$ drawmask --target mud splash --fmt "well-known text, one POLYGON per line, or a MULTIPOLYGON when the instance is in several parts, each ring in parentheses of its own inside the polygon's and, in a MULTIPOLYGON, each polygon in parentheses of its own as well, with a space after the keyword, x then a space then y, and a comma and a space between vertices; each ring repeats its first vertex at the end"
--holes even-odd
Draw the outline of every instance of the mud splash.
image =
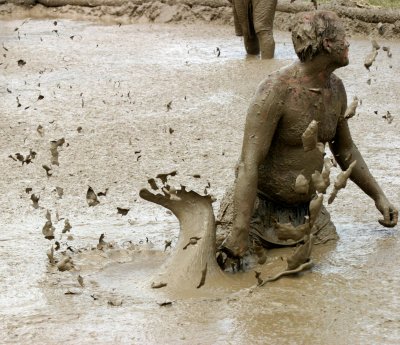
MULTIPOLYGON (((2 167, 1 189, 0 278, 3 289, 0 299, 0 331, 3 343, 77 344, 134 343, 158 344, 162 343, 243 344, 275 342, 342 344, 361 343, 397 344, 400 340, 398 289, 400 278, 396 263, 400 261, 399 234, 397 229, 382 229, 375 220, 379 217, 372 204, 352 183, 339 192, 339 200, 328 207, 339 234, 340 242, 314 247, 314 269, 297 277, 286 277, 249 293, 244 287, 258 283, 252 270, 243 280, 243 289, 233 293, 215 289, 206 294, 207 284, 195 291, 204 296, 175 299, 148 285, 171 255, 170 247, 164 252, 165 240, 177 242, 179 225, 175 217, 157 205, 142 200, 138 195, 143 183, 160 171, 178 170, 177 181, 201 191, 205 188, 216 196, 214 212, 225 190, 234 178, 233 170, 239 154, 245 112, 256 86, 264 76, 291 62, 295 58, 288 34, 276 32, 277 59, 267 63, 245 57, 241 42, 232 35, 232 27, 206 25, 148 25, 106 26, 60 20, 54 33, 54 20, 26 21, 1 21, 1 64, 6 87, 2 89, 0 147, 2 167), (78 270, 60 272, 49 265, 46 253, 50 242, 41 234, 47 208, 52 212, 56 238, 77 251, 72 257, 78 270), (71 145, 59 155, 60 166, 54 166, 48 178, 42 166, 50 163, 49 140, 63 138, 71 145), (30 147, 38 154, 32 164, 25 165, 8 158, 13 153, 28 154, 30 147), (98 196, 100 204, 89 208, 85 197, 89 185, 98 194, 109 188, 107 194, 98 196), (106 242, 115 246, 102 251, 96 248, 102 233, 106 242), (61 218, 68 218, 72 228, 62 235, 65 223, 53 216, 57 210, 61 218), (131 207, 127 216, 116 213, 119 206, 131 207), (36 210, 32 205, 31 194, 40 197, 36 210), (55 187, 63 188, 63 197, 59 198, 55 187), (18 59, 26 60, 26 66, 17 66, 18 59), (36 131, 40 123, 43 129, 43 137, 36 131), (166 113, 166 105, 172 100, 172 109, 166 113), (218 58, 214 52, 217 46, 222 51, 218 58), (173 304, 162 306, 156 303, 169 301, 173 304), (37 103, 39 93, 46 97, 37 103), (17 108, 17 95, 22 106, 17 108)), ((380 53, 368 73, 363 64, 365 55, 370 49, 370 41, 351 39, 350 65, 340 72, 350 100, 355 94, 361 101, 349 123, 354 138, 377 179, 395 204, 400 204, 400 183, 397 164, 400 155, 398 81, 400 48, 399 41, 378 41, 381 45, 390 46, 393 58, 380 53), (390 125, 382 116, 388 111, 395 117, 390 125)), ((253 267, 265 279, 286 269, 285 259, 293 249, 269 251, 265 265, 253 267)))

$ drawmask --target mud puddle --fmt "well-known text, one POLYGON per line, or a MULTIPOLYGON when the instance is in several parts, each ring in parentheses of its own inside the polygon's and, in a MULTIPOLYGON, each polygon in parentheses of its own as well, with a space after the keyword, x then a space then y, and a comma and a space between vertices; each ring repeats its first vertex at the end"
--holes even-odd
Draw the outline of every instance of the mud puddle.
MULTIPOLYGON (((151 176, 176 170, 175 184, 184 184, 202 192, 205 188, 217 198, 214 208, 233 179, 233 169, 240 151, 245 113, 254 90, 264 76, 290 63, 294 56, 288 33, 277 32, 277 60, 265 61, 245 57, 241 40, 233 35, 233 28, 209 25, 147 25, 107 26, 64 20, 31 21, 1 21, 0 42, 4 46, 0 60, 4 87, 0 91, 3 101, 1 105, 0 158, 3 169, 0 181, 0 220, 3 230, 0 235, 0 280, 2 284, 0 326, 3 343, 51 344, 62 341, 67 344, 116 343, 248 344, 252 343, 395 344, 400 340, 399 297, 400 276, 397 269, 400 251, 398 229, 384 230, 377 223, 378 214, 371 201, 352 184, 339 193, 337 201, 329 208, 341 238, 339 242, 315 247, 313 270, 295 277, 288 277, 251 292, 245 287, 257 283, 253 272, 246 273, 242 289, 205 292, 197 296, 170 297, 149 287, 146 282, 160 267, 169 255, 170 247, 164 253, 165 241, 176 244, 179 224, 171 214, 140 199, 138 193, 151 176), (68 253, 73 248, 77 271, 60 272, 49 266, 46 254, 52 242, 44 239, 42 232, 47 208, 51 212, 56 239, 68 253), (51 162, 50 141, 65 137, 66 143, 58 149, 59 166, 53 166, 49 177, 42 166, 51 162), (33 163, 24 165, 9 158, 16 153, 26 154, 32 149, 38 153, 33 163), (96 193, 108 191, 98 197, 100 204, 89 208, 85 196, 89 185, 96 193), (95 248, 101 235, 115 247, 103 251, 95 248), (40 196, 38 209, 32 208, 31 193, 40 196), (70 233, 62 234, 65 217, 72 225, 70 233), (129 209, 126 216, 118 214, 117 207, 129 209), (56 187, 63 187, 63 197, 58 196, 56 187), (36 131, 40 124, 43 129, 43 136, 36 131), (83 288, 77 277, 83 277, 83 288), (27 63, 19 67, 19 59, 27 63)), ((337 73, 343 80, 350 100, 355 96, 362 100, 355 116, 349 121, 354 139, 373 173, 393 203, 400 206, 400 180, 398 175, 400 151, 399 121, 400 107, 398 99, 400 43, 395 41, 378 42, 391 47, 392 59, 381 50, 369 72, 363 65, 365 55, 372 49, 369 40, 350 40, 350 65, 337 73), (391 125, 382 117, 388 111, 395 117, 391 125)), ((269 262, 261 268, 265 276, 273 275, 290 249, 269 252, 269 262)))

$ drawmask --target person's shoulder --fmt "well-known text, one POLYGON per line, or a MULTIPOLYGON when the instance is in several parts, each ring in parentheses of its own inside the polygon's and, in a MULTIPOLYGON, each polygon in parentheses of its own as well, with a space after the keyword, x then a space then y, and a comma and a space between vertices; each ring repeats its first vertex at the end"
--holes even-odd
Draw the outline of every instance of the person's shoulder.
POLYGON ((339 89, 340 93, 341 92, 345 91, 345 88, 342 80, 338 76, 333 73, 331 75, 330 81, 332 86, 339 89))
POLYGON ((286 89, 286 77, 287 73, 284 69, 280 69, 271 73, 260 82, 257 93, 262 94, 266 92, 279 92, 283 89, 286 89))

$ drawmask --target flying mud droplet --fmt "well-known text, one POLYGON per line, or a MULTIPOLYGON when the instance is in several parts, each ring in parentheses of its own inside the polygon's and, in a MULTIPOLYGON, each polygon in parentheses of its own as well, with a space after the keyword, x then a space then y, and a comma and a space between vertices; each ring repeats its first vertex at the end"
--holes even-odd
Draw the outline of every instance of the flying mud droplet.
POLYGON ((105 235, 106 234, 102 233, 99 238, 98 245, 97 243, 97 248, 98 250, 102 250, 103 248, 108 246, 108 243, 105 241, 104 240, 105 235))
POLYGON ((151 285, 151 288, 156 289, 162 288, 167 286, 167 283, 162 282, 158 282, 158 283, 153 282, 151 285))
POLYGON ((197 243, 201 238, 202 237, 192 237, 188 240, 190 241, 183 247, 183 250, 186 250, 188 246, 192 245, 196 245, 197 243))
POLYGON ((92 188, 92 187, 89 186, 86 195, 86 199, 89 206, 90 207, 92 207, 98 205, 100 203, 98 199, 96 194, 92 188))
POLYGON ((65 139, 64 138, 60 138, 62 139, 54 140, 50 141, 51 162, 52 165, 56 165, 59 166, 59 162, 58 160, 59 158, 58 147, 60 147, 65 143, 65 139))
POLYGON ((173 302, 171 301, 165 301, 161 302, 157 302, 157 304, 161 307, 167 306, 171 306, 173 302))
POLYGON ((301 194, 307 194, 309 189, 309 182, 303 174, 299 174, 296 179, 294 189, 296 193, 301 194))
POLYGON ((40 101, 38 100, 43 100, 44 98, 44 96, 43 95, 39 95, 37 100, 40 101))
POLYGON ((27 187, 26 189, 25 187, 25 193, 29 194, 30 193, 31 193, 33 189, 31 187, 27 187))
POLYGON ((293 270, 297 268, 303 264, 309 261, 313 245, 313 236, 311 233, 308 237, 307 241, 302 245, 298 246, 292 256, 288 257, 287 260, 287 269, 289 270, 293 270))
POLYGON ((65 219, 64 222, 64 227, 62 231, 62 233, 66 233, 71 231, 70 230, 72 229, 72 227, 68 219, 65 219))
POLYGON ((164 251, 164 253, 167 249, 168 248, 172 248, 172 240, 165 240, 164 251))
POLYGON ((63 196, 64 192, 63 188, 56 186, 56 192, 59 198, 61 199, 63 196))
POLYGON ((56 261, 54 257, 54 249, 52 245, 51 247, 47 252, 46 254, 49 260, 49 262, 51 265, 55 265, 56 263, 56 261))
POLYGON ((169 134, 173 134, 175 130, 170 127, 169 128, 169 134))
POLYGON ((117 213, 123 215, 121 216, 126 216, 130 210, 129 208, 123 208, 117 207, 117 213))
POLYGON ((83 293, 79 290, 79 289, 71 287, 72 288, 68 288, 67 291, 64 292, 64 295, 79 295, 83 293))
POLYGON ((323 194, 319 194, 319 195, 311 200, 309 204, 309 219, 310 227, 311 229, 314 225, 320 213, 323 202, 323 194))
POLYGON ((216 56, 219 57, 220 57, 221 51, 219 47, 216 47, 215 52, 216 56))
POLYGON ((371 42, 372 46, 373 49, 378 50, 380 49, 380 45, 378 44, 376 40, 372 40, 371 42))
POLYGON ((199 283, 197 287, 195 288, 199 289, 200 288, 205 284, 207 271, 207 262, 204 268, 201 273, 201 278, 199 283))
POLYGON ((333 202, 337 195, 339 190, 344 188, 346 187, 348 178, 349 178, 354 167, 357 163, 355 159, 349 166, 347 170, 340 172, 336 179, 334 184, 334 188, 328 200, 328 204, 330 204, 333 202))
POLYGON ((313 119, 309 125, 302 135, 302 140, 304 151, 310 151, 315 149, 318 141, 318 122, 314 120, 313 119))
POLYGON ((44 136, 44 128, 39 124, 36 130, 37 130, 38 134, 42 137, 44 136))
POLYGON ((15 155, 16 159, 22 163, 23 166, 25 159, 23 155, 19 153, 16 153, 15 155))
POLYGON ((52 169, 47 165, 42 165, 43 169, 45 169, 47 177, 53 176, 52 175, 52 169))
POLYGON ((365 68, 369 71, 378 54, 378 51, 375 49, 374 49, 365 57, 364 64, 365 68))
POLYGON ((155 179, 154 178, 150 178, 149 180, 148 178, 148 182, 150 186, 153 190, 158 190, 159 188, 156 183, 155 179))
POLYGON ((324 170, 321 174, 319 171, 315 170, 315 172, 311 175, 311 179, 314 187, 318 193, 322 193, 325 194, 327 189, 330 185, 329 172, 324 172, 324 170))
POLYGON ((326 157, 324 160, 324 166, 323 170, 321 174, 325 184, 328 188, 330 185, 330 174, 332 166, 334 166, 333 162, 332 161, 329 157, 326 157))
POLYGON ((172 171, 172 172, 164 174, 160 174, 156 175, 156 178, 159 178, 162 182, 165 185, 167 182, 168 176, 172 176, 172 177, 177 175, 177 171, 172 171))
POLYGON ((70 271, 70 270, 74 269, 74 265, 72 259, 70 258, 72 257, 66 256, 58 262, 57 265, 58 270, 62 272, 66 271, 70 271))
POLYGON ((386 52, 388 57, 390 58, 392 57, 392 53, 390 47, 388 46, 384 46, 382 47, 383 51, 384 51, 386 52))
POLYGON ((106 188, 104 192, 101 192, 97 193, 97 197, 98 195, 99 197, 102 196, 106 197, 106 196, 108 192, 109 188, 106 188))
POLYGON ((19 67, 24 67, 22 66, 26 65, 26 61, 22 60, 24 59, 19 59, 17 62, 17 63, 19 67))
POLYGON ((385 120, 389 123, 387 124, 391 124, 394 118, 392 114, 391 114, 388 110, 386 114, 381 117, 385 119, 387 119, 385 120))
POLYGON ((80 133, 82 132, 82 127, 80 126, 77 127, 77 132, 80 133))
POLYGON ((42 232, 45 238, 49 240, 55 239, 54 238, 54 233, 55 229, 52 224, 51 220, 47 220, 45 224, 42 229, 42 232))
POLYGON ((22 165, 27 164, 27 165, 33 162, 33 158, 34 160, 37 154, 37 153, 31 149, 30 150, 29 154, 25 156, 19 153, 15 153, 15 157, 12 155, 7 156, 15 161, 18 161, 22 163, 22 165))
POLYGON ((33 204, 32 205, 35 209, 39 208, 39 203, 38 203, 40 199, 40 197, 39 197, 34 194, 33 195, 32 193, 31 198, 33 204))
POLYGON ((56 251, 58 251, 59 250, 61 246, 59 241, 55 241, 54 246, 55 244, 54 249, 56 251))
POLYGON ((80 286, 83 287, 84 287, 84 281, 82 276, 80 275, 78 275, 77 280, 80 286))
POLYGON ((29 155, 27 155, 27 157, 25 159, 25 163, 28 164, 31 162, 32 162, 32 160, 36 158, 37 153, 31 149, 29 149, 29 155))
POLYGON ((166 109, 167 112, 172 109, 172 100, 166 104, 166 107, 167 111, 166 109))
POLYGON ((346 110, 344 116, 345 119, 349 119, 355 116, 356 110, 359 103, 357 96, 356 95, 353 99, 353 100, 349 106, 346 110))
POLYGON ((51 222, 51 214, 49 210, 47 209, 46 211, 45 218, 49 221, 51 222))

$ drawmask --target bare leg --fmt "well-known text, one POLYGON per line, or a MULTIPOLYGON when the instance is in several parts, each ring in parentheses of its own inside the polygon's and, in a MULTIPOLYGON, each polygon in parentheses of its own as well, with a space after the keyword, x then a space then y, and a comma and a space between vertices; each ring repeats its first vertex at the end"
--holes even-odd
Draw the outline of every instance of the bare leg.
POLYGON ((259 43, 261 50, 261 58, 264 59, 271 59, 274 57, 275 43, 272 31, 270 31, 264 30, 266 31, 261 31, 257 33, 257 35, 259 43))
POLYGON ((255 36, 254 35, 251 39, 248 35, 244 35, 244 44, 247 54, 254 55, 258 55, 260 51, 259 42, 257 37, 255 36))

